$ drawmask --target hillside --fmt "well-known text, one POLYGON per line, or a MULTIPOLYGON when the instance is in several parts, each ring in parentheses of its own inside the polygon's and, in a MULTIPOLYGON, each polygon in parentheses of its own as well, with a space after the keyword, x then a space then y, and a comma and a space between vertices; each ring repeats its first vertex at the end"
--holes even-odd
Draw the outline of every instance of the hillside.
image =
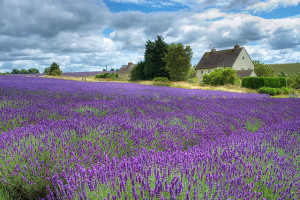
POLYGON ((279 72, 280 72, 284 70, 288 75, 292 75, 292 74, 300 72, 300 63, 289 63, 285 64, 270 64, 270 66, 272 66, 274 70, 276 76, 279 72))

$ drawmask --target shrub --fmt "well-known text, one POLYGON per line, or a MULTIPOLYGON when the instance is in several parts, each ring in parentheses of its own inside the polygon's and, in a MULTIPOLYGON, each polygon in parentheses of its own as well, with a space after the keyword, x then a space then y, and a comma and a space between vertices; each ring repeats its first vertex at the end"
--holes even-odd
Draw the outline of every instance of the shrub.
POLYGON ((169 82, 169 79, 166 77, 156 77, 152 80, 154 81, 165 82, 169 82))
POLYGON ((195 84, 198 83, 198 79, 196 78, 188 78, 187 81, 189 83, 195 84))
POLYGON ((290 94, 290 89, 287 87, 282 87, 281 89, 283 94, 290 94))
POLYGON ((168 78, 166 77, 155 77, 153 80, 153 85, 160 86, 170 86, 170 82, 168 78))
POLYGON ((254 89, 258 89, 262 87, 266 87, 277 88, 285 87, 287 86, 287 82, 286 78, 282 77, 246 77, 242 79, 242 86, 248 88, 254 89))
POLYGON ((205 74, 203 77, 203 83, 205 84, 214 85, 218 85, 235 84, 236 80, 238 79, 236 75, 236 71, 234 69, 230 68, 225 68, 227 69, 222 68, 218 68, 209 74, 205 74))
POLYGON ((278 95, 282 93, 282 90, 279 88, 263 87, 262 87, 258 89, 259 93, 264 94, 269 94, 271 96, 278 95))
POLYGON ((109 79, 114 80, 118 78, 119 78, 119 74, 115 73, 101 73, 103 74, 98 74, 94 77, 96 78, 109 79))

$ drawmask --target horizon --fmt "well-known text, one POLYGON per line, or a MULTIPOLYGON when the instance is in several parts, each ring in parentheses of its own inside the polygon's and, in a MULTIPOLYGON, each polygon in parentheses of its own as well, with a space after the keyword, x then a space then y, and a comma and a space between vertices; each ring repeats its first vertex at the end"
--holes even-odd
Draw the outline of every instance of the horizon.
POLYGON ((117 69, 131 61, 137 63, 143 60, 146 42, 155 40, 157 35, 161 35, 167 43, 181 43, 185 45, 190 45, 193 51, 192 66, 197 65, 203 54, 213 47, 219 50, 232 48, 236 43, 245 48, 252 60, 259 60, 267 64, 299 63, 300 47, 300 7, 299 0, 277 0, 251 1, 229 0, 225 2, 220 0, 211 1, 205 0, 168 0, 164 1, 146 0, 93 0, 89 1, 71 0, 51 0, 46 2, 41 0, 14 1, 3 0, 0 9, 3 15, 0 21, 0 72, 11 72, 13 68, 20 69, 38 68, 41 72, 53 62, 57 62, 64 73, 102 71, 105 67, 117 69))

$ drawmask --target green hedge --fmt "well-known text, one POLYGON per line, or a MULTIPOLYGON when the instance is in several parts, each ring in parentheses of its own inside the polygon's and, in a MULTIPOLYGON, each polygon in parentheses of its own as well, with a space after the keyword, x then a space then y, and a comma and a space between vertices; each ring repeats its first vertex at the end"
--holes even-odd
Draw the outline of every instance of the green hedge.
POLYGON ((242 79, 242 87, 244 87, 254 89, 258 89, 262 87, 279 88, 286 87, 287 85, 287 79, 284 77, 246 77, 242 79))

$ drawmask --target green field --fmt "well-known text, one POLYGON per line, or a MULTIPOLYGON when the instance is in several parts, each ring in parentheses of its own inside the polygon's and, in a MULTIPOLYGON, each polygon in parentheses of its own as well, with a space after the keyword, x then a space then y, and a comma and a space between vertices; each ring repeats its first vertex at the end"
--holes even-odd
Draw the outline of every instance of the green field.
POLYGON ((300 72, 300 63, 288 63, 286 64, 270 64, 271 67, 273 67, 275 74, 276 75, 280 72, 284 70, 288 75, 292 75, 292 74, 300 72))

